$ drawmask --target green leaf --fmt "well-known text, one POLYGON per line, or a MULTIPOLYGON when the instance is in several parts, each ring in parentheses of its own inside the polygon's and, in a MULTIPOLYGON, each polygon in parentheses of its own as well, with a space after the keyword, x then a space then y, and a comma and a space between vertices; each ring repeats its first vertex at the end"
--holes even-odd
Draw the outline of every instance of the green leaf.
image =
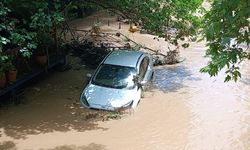
POLYGON ((227 75, 224 81, 225 82, 227 82, 231 80, 231 76, 227 75))

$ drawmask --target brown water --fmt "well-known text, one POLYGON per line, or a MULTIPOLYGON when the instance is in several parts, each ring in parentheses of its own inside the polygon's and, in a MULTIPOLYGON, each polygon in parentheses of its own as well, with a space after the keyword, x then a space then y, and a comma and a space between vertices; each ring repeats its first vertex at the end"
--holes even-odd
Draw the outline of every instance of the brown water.
MULTIPOLYGON (((23 149, 82 150, 173 150, 245 150, 250 149, 250 100, 249 96, 250 88, 250 80, 249 61, 242 65, 243 78, 238 83, 223 83, 224 77, 222 72, 215 78, 210 78, 208 75, 199 73, 199 69, 206 64, 207 60, 203 58, 205 48, 204 43, 193 43, 190 48, 181 51, 181 55, 187 59, 184 62, 176 65, 168 66, 156 67, 155 70, 154 86, 150 92, 146 92, 137 109, 117 120, 104 121, 99 121, 88 119, 85 115, 89 113, 95 115, 97 111, 90 111, 80 107, 78 99, 85 80, 86 67, 82 66, 67 72, 61 73, 54 73, 37 84, 26 90, 26 104, 4 108, 0 112, 0 149, 23 149)), ((141 38, 135 33, 134 37, 141 38)), ((149 36, 145 38, 153 38, 149 36)))

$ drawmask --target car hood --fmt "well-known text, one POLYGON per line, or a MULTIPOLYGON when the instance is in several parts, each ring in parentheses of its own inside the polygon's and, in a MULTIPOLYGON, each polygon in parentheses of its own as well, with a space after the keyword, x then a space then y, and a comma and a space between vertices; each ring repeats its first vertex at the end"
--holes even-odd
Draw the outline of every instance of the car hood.
POLYGON ((99 86, 91 84, 87 86, 84 91, 84 94, 90 106, 90 107, 94 108, 103 109, 113 110, 124 106, 131 102, 133 100, 134 90, 122 89, 117 89, 99 86))

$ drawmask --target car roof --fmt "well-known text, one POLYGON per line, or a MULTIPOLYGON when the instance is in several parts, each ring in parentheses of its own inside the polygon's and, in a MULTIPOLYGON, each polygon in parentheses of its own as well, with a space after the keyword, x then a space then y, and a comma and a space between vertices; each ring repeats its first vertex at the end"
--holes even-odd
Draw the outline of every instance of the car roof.
POLYGON ((144 53, 140 51, 128 50, 116 50, 112 52, 108 55, 108 56, 103 63, 105 64, 109 64, 116 65, 132 67, 136 67, 137 63, 140 58, 144 53))

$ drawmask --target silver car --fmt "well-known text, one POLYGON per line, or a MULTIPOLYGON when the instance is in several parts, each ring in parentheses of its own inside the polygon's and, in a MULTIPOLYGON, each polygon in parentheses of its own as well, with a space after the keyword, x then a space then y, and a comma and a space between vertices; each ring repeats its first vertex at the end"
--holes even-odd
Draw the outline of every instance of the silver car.
POLYGON ((153 76, 153 60, 151 55, 140 51, 124 50, 116 50, 107 55, 98 67, 92 77, 91 74, 90 80, 88 84, 82 92, 80 100, 83 106, 90 108, 98 109, 109 110, 113 111, 122 108, 126 108, 130 107, 135 108, 138 104, 142 95, 144 87, 148 86, 149 82, 153 76))

